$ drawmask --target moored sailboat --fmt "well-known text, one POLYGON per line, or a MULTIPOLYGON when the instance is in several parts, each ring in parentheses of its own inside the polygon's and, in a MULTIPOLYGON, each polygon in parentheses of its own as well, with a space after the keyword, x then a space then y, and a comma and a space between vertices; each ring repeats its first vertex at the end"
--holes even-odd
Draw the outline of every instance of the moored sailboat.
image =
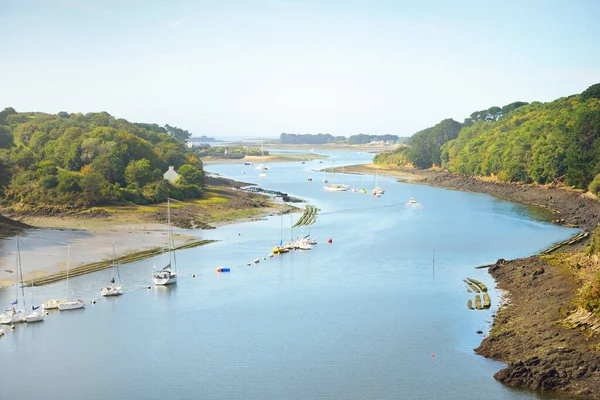
POLYGON ((25 307, 24 296, 22 296, 23 302, 23 309, 19 309, 19 275, 21 278, 21 288, 22 286, 22 272, 20 256, 20 250, 18 236, 16 239, 17 252, 16 259, 16 268, 15 275, 16 273, 15 284, 15 300, 6 309, 4 313, 0 315, 0 324, 12 324, 22 322, 24 322, 25 311, 24 310, 25 307))
POLYGON ((346 191, 349 189, 349 185, 345 185, 343 182, 343 171, 342 174, 342 183, 338 184, 334 182, 334 176, 333 165, 334 161, 332 161, 332 168, 331 173, 332 177, 331 179, 331 183, 327 184, 327 185, 324 183, 328 182, 324 179, 323 184, 324 182, 323 187, 325 190, 335 192, 346 191))
POLYGON ((161 286, 173 284, 177 282, 178 271, 176 265, 176 261, 175 252, 173 248, 173 242, 170 211, 170 198, 168 198, 168 230, 167 245, 169 257, 169 261, 167 265, 157 272, 153 272, 152 278, 155 285, 161 285, 161 286))
POLYGON ((45 316, 44 310, 42 306, 38 304, 37 306, 33 305, 33 301, 34 281, 35 271, 33 267, 32 271, 31 288, 31 312, 25 315, 25 321, 29 323, 36 322, 40 322, 44 320, 45 316))
POLYGON ((115 248, 113 242, 113 262, 111 272, 112 270, 112 276, 110 280, 110 284, 108 286, 101 288, 101 296, 107 297, 108 296, 118 296, 123 294, 122 290, 122 286, 118 267, 118 263, 116 261, 116 257, 115 248), (118 281, 118 286, 115 282, 115 270, 117 275, 118 281))
POLYGON ((66 292, 65 301, 58 301, 58 310, 63 311, 76 309, 80 309, 85 306, 85 302, 81 299, 69 301, 68 296, 68 284, 69 278, 70 256, 70 246, 68 246, 67 270, 66 271, 66 292))
POLYGON ((383 194, 384 194, 385 190, 380 187, 379 187, 377 178, 378 176, 377 171, 376 169, 374 183, 374 187, 372 193, 373 195, 378 197, 383 194))

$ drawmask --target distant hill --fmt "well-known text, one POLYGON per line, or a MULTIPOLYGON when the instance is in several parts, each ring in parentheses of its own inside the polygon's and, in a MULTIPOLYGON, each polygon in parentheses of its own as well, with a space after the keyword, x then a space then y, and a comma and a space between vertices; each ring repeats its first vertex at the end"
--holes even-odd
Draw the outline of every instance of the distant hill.
POLYGON ((324 134, 320 133, 316 134, 295 134, 281 133, 279 140, 281 144, 368 144, 374 142, 386 142, 389 144, 394 144, 398 143, 399 137, 396 135, 373 135, 361 134, 353 135, 347 138, 344 136, 334 136, 330 134, 324 134))
POLYGON ((374 158, 377 163, 411 164, 417 167, 426 168, 435 165, 445 168, 451 172, 470 175, 495 177, 499 180, 541 184, 559 182, 582 189, 588 189, 597 194, 600 190, 600 84, 595 84, 579 94, 561 98, 547 103, 535 102, 531 103, 515 102, 502 107, 495 107, 473 113, 462 123, 449 119, 415 134, 407 145, 391 153, 383 153, 374 158))

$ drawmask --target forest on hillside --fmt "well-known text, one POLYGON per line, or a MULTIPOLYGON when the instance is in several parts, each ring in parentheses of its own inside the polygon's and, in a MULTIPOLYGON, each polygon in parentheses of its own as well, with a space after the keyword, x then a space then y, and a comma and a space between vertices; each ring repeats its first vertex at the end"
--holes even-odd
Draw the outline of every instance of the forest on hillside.
POLYGON ((575 188, 588 189, 597 195, 600 189, 600 84, 595 84, 579 94, 561 98, 547 103, 535 102, 531 103, 515 102, 503 107, 494 107, 473 113, 462 123, 449 119, 415 134, 407 146, 376 156, 374 162, 386 164, 411 165, 421 168, 428 168, 434 165, 440 166, 454 173, 479 176, 492 176, 504 181, 545 184, 561 182, 575 188))
POLYGON ((202 197, 203 175, 202 163, 195 157, 187 152, 184 141, 191 136, 188 131, 173 126, 131 122, 116 118, 105 112, 83 114, 62 112, 57 114, 49 114, 37 112, 19 112, 9 107, 0 112, 0 194, 4 205, 17 206, 44 206, 66 208, 81 208, 100 204, 128 202, 142 204, 165 201, 168 196, 179 199, 202 197), (163 174, 170 166, 174 166, 181 176, 174 185, 163 179, 163 174))
POLYGON ((367 144, 376 141, 380 141, 397 142, 400 138, 396 135, 384 134, 386 135, 374 135, 362 134, 352 135, 347 138, 344 136, 334 136, 330 134, 324 134, 320 133, 316 134, 297 134, 281 133, 279 140, 281 144, 367 144))

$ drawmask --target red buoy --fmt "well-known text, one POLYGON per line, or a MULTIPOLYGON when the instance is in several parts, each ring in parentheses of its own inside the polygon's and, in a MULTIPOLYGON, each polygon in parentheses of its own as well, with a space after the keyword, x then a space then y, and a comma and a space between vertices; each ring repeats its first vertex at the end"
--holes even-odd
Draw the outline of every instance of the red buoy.
POLYGON ((430 356, 433 358, 436 356, 433 354, 430 356))
POLYGON ((328 243, 332 243, 332 239, 330 237, 328 240, 328 243))

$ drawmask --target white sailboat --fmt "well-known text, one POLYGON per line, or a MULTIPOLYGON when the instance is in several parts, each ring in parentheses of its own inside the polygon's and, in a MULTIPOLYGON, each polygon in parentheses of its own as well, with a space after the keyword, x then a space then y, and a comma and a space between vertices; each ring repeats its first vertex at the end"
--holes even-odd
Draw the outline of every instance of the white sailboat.
POLYGON ((43 306, 40 305, 34 306, 33 303, 34 279, 35 273, 34 267, 32 270, 31 289, 31 312, 25 315, 25 321, 29 323, 40 322, 44 320, 45 316, 43 306))
POLYGON ((111 272, 112 270, 112 276, 110 280, 110 284, 108 286, 101 288, 101 296, 107 297, 108 296, 118 296, 123 294, 122 290, 122 286, 120 277, 120 273, 118 268, 118 264, 116 261, 116 257, 115 248, 113 242, 113 262, 111 272), (118 286, 115 282, 115 271, 116 271, 118 282, 118 286))
POLYGON ((260 164, 254 168, 257 170, 263 171, 258 175, 261 177, 265 177, 267 173, 263 172, 270 169, 264 162, 264 149, 263 142, 261 142, 261 164, 260 164))
MULTIPOLYGON (((343 182, 343 171, 342 174, 342 183, 338 184, 334 182, 334 176, 335 174, 333 170, 333 165, 334 161, 332 161, 332 171, 331 176, 332 174, 331 183, 327 184, 329 185, 323 184, 323 188, 328 191, 337 192, 342 191, 346 191, 349 189, 349 185, 345 185, 343 182)), ((325 184, 325 180, 324 178, 324 182, 325 184)))
POLYGON ((70 244, 68 247, 67 269, 66 274, 66 295, 65 300, 58 303, 58 309, 62 311, 85 308, 85 303, 82 299, 68 301, 68 284, 69 278, 70 256, 70 244))
POLYGON ((20 256, 20 251, 18 237, 16 238, 17 252, 16 259, 16 263, 15 296, 15 301, 11 302, 10 306, 6 309, 4 313, 0 315, 0 324, 12 324, 16 323, 23 322, 25 313, 24 310, 25 304, 23 295, 23 309, 19 309, 19 274, 21 277, 21 284, 22 282, 22 274, 20 256))
POLYGON ((384 189, 380 188, 378 184, 377 177, 378 177, 377 170, 376 168, 374 183, 374 187, 372 193, 373 195, 378 197, 383 194, 385 193, 384 189))
POLYGON ((175 252, 173 248, 173 242, 170 212, 170 200, 168 197, 168 235, 167 242, 169 258, 169 263, 158 272, 153 272, 152 278, 155 285, 168 285, 173 284, 177 282, 178 271, 176 265, 176 261, 175 252))

